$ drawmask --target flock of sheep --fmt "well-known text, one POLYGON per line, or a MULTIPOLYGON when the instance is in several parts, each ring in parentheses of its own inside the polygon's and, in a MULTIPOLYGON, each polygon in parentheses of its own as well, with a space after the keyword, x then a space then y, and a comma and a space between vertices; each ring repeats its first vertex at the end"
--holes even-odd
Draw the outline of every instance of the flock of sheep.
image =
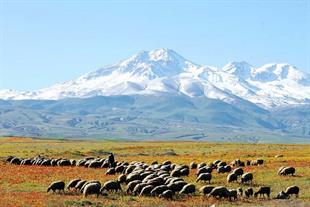
MULTIPOLYGON (((266 195, 269 199, 271 191, 270 186, 261 186, 256 191, 251 187, 244 189, 240 187, 236 189, 229 189, 224 186, 214 186, 210 185, 212 178, 212 172, 223 173, 228 173, 227 178, 227 182, 238 182, 239 177, 241 184, 251 183, 254 177, 251 172, 244 172, 244 166, 249 165, 263 165, 264 161, 261 159, 243 162, 239 159, 235 160, 229 164, 221 160, 217 160, 210 164, 202 163, 198 164, 193 162, 188 165, 180 165, 167 161, 162 163, 154 162, 149 165, 143 162, 119 162, 109 163, 108 159, 88 157, 80 160, 64 159, 56 159, 39 156, 32 158, 28 158, 24 159, 11 156, 5 161, 12 164, 25 165, 58 166, 81 166, 91 168, 108 168, 105 174, 109 175, 120 174, 117 180, 111 180, 102 184, 97 180, 91 180, 89 181, 78 179, 71 180, 67 185, 62 181, 58 181, 54 182, 48 187, 47 192, 52 191, 54 192, 65 193, 65 190, 83 194, 86 197, 93 194, 98 196, 106 193, 122 191, 122 185, 126 185, 125 193, 129 195, 140 196, 156 196, 168 199, 173 199, 180 195, 186 195, 195 194, 197 190, 204 196, 218 198, 218 199, 225 198, 231 200, 235 200, 239 197, 244 196, 248 198, 266 195), (190 169, 196 169, 197 182, 207 182, 210 184, 197 189, 195 185, 187 182, 181 177, 190 175, 190 169)), ((278 193, 275 199, 289 199, 293 193, 298 197, 299 191, 299 186, 289 186, 286 190, 278 193)), ((281 167, 278 172, 278 175, 294 175, 295 171, 295 167, 281 167)))

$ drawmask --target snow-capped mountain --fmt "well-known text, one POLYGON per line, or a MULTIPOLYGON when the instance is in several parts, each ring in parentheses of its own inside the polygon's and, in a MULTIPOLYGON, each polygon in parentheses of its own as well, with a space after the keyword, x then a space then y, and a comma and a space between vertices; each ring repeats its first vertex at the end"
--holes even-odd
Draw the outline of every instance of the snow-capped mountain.
POLYGON ((222 68, 198 65, 186 59, 170 49, 160 49, 149 52, 144 51, 118 63, 104 67, 98 70, 85 74, 77 79, 58 84, 41 90, 28 92, 21 92, 10 90, 0 90, 0 99, 51 99, 56 100, 65 98, 76 97, 82 98, 95 96, 130 95, 142 94, 149 95, 159 95, 180 94, 192 97, 205 96, 209 98, 218 99, 231 103, 240 98, 262 106, 266 108, 296 104, 308 103, 310 99, 310 76, 307 74, 288 64, 268 64, 261 67, 257 68, 245 62, 230 62, 222 68))

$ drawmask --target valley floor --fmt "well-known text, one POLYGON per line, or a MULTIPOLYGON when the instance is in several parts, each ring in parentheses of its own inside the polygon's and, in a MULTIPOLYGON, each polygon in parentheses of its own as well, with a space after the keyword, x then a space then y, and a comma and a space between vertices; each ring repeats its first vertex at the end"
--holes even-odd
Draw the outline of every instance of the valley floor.
MULTIPOLYGON (((213 162, 216 158, 229 163, 235 159, 248 160, 253 160, 260 157, 266 161, 262 166, 245 166, 244 171, 253 173, 254 179, 252 186, 255 190, 260 186, 266 185, 272 188, 271 198, 275 196, 280 191, 291 185, 296 185, 301 188, 299 199, 294 196, 289 200, 280 201, 272 199, 239 198, 236 202, 230 202, 226 200, 218 201, 212 198, 208 199, 198 194, 187 197, 178 197, 174 202, 151 197, 137 197, 125 195, 121 193, 110 193, 106 196, 97 197, 93 196, 85 198, 81 195, 77 195, 73 193, 59 194, 46 193, 47 186, 53 181, 62 180, 68 183, 71 179, 78 178, 89 180, 99 180, 103 183, 108 180, 116 179, 118 175, 105 175, 106 169, 92 169, 81 167, 55 167, 11 165, 1 161, 0 166, 0 206, 154 206, 158 207, 163 206, 208 206, 215 204, 222 206, 310 206, 310 145, 278 144, 253 144, 231 143, 185 142, 133 142, 101 141, 83 141, 51 140, 12 137, 8 138, 0 138, 0 156, 3 160, 10 155, 21 157, 33 157, 40 154, 50 157, 61 157, 79 159, 86 156, 107 157, 107 152, 113 152, 117 161, 143 161, 149 164, 154 161, 162 162, 168 160, 180 164, 188 164, 193 161, 198 162, 213 162), (296 170, 296 176, 281 177, 276 174, 280 166, 294 166, 296 170), (283 157, 274 157, 277 155, 283 155, 283 157)), ((214 171, 211 185, 217 186, 224 185, 230 188, 249 187, 238 183, 226 183, 226 174, 219 174, 214 171)), ((184 178, 187 182, 194 183, 197 189, 206 184, 196 182, 195 170, 191 170, 189 176, 184 178)), ((121 187, 125 189, 126 185, 121 187)))

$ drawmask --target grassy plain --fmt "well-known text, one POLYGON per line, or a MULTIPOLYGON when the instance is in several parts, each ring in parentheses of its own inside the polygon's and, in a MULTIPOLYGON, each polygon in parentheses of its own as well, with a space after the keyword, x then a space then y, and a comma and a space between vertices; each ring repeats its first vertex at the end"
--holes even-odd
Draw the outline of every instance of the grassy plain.
MULTIPOLYGON (((89 141, 49 140, 13 137, 9 138, 0 138, 0 156, 3 160, 6 156, 13 155, 20 157, 33 157, 40 154, 50 157, 63 157, 77 159, 87 156, 106 157, 106 152, 114 152, 117 161, 142 161, 150 163, 156 160, 160 162, 167 160, 180 164, 188 164, 192 161, 198 162, 212 162, 217 159, 229 162, 238 158, 242 160, 261 158, 265 160, 265 164, 261 166, 250 166, 244 168, 246 172, 252 172, 254 176, 254 181, 252 185, 255 189, 263 185, 271 186, 273 198, 280 191, 291 185, 298 185, 301 190, 299 198, 282 201, 263 199, 249 199, 241 198, 234 202, 220 201, 205 198, 198 194, 188 197, 179 197, 172 201, 168 201, 157 198, 147 197, 135 197, 118 193, 112 193, 107 196, 96 197, 92 196, 85 198, 81 195, 70 195, 46 194, 46 188, 52 181, 63 180, 67 183, 74 178, 79 178, 88 180, 95 179, 104 182, 115 178, 119 175, 105 175, 106 169, 90 169, 82 167, 55 167, 33 166, 19 166, 7 164, 0 162, 0 206, 154 206, 158 207, 163 206, 209 206, 213 204, 224 206, 310 206, 310 145, 278 144, 221 143, 197 142, 141 142, 109 141, 89 141), (282 166, 294 166, 297 171, 296 176, 281 177, 277 175, 277 169, 282 166), (275 154, 284 156, 276 158, 275 154)), ((249 187, 236 183, 226 183, 226 174, 219 174, 214 172, 211 184, 215 186, 224 185, 230 188, 249 187)), ((190 176, 183 178, 188 182, 194 183, 198 189, 204 183, 196 183, 195 170, 191 170, 190 176)))

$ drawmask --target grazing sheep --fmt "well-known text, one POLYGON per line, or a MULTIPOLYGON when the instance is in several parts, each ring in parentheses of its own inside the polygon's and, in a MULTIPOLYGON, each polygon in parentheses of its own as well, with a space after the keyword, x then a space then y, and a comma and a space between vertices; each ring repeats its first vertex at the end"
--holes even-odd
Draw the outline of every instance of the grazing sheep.
POLYGON ((117 166, 115 169, 115 172, 118 173, 122 173, 125 169, 126 167, 122 165, 119 165, 121 166, 117 166))
POLYGON ((81 189, 87 181, 86 180, 82 180, 80 181, 76 184, 75 189, 78 191, 82 190, 81 189))
POLYGON ((100 185, 101 188, 101 184, 100 181, 96 180, 91 180, 86 182, 85 183, 81 188, 80 191, 82 194, 84 190, 87 185, 91 183, 98 183, 96 184, 100 185))
POLYGON ((276 199, 289 199, 290 197, 290 195, 285 193, 286 192, 282 191, 280 192, 279 192, 275 198, 276 199))
POLYGON ((94 160, 95 161, 91 161, 88 166, 88 168, 100 168, 102 166, 103 162, 104 161, 100 161, 94 160))
POLYGON ((167 184, 174 183, 180 181, 185 181, 181 178, 177 177, 178 178, 174 177, 170 177, 172 178, 167 178, 167 179, 165 183, 165 184, 169 185, 167 184))
POLYGON ((196 189, 194 184, 188 184, 184 186, 183 186, 182 190, 178 193, 180 194, 191 194, 195 193, 196 189))
POLYGON ((150 185, 153 185, 154 187, 165 184, 165 182, 163 178, 157 177, 152 179, 151 179, 146 182, 150 185))
POLYGON ((66 188, 69 190, 72 188, 75 188, 76 184, 80 181, 82 180, 80 179, 74 179, 72 180, 68 183, 68 184, 66 188))
POLYGON ((22 160, 19 158, 15 157, 10 160, 10 164, 20 165, 22 160))
POLYGON ((132 182, 128 183, 126 193, 128 194, 132 192, 134 190, 135 186, 143 182, 139 180, 133 180, 135 181, 130 181, 132 182))
POLYGON ((173 199, 173 195, 174 195, 173 191, 169 190, 164 191, 162 194, 159 195, 160 198, 169 199, 167 200, 172 200, 173 199))
POLYGON ((186 185, 188 184, 184 181, 176 181, 178 182, 174 182, 167 185, 169 189, 173 191, 174 192, 178 192, 182 190, 185 185, 186 185))
POLYGON ((131 173, 127 175, 126 179, 126 183, 128 183, 135 180, 142 180, 142 178, 140 174, 138 173, 131 173))
POLYGON ((212 168, 208 167, 201 167, 203 168, 198 168, 198 169, 196 173, 197 177, 198 176, 203 173, 212 173, 212 168))
POLYGON ((118 181, 120 184, 125 183, 126 183, 126 175, 124 174, 122 174, 118 176, 118 181))
POLYGON ((230 192, 229 191, 226 187, 222 186, 217 187, 213 188, 213 190, 209 193, 208 197, 212 196, 212 197, 221 199, 222 198, 228 198, 230 196, 230 192))
POLYGON ((143 188, 140 193, 139 196, 150 196, 151 195, 151 191, 155 188, 154 187, 153 185, 148 185, 144 187, 143 188))
POLYGON ((83 191, 84 197, 87 197, 89 195, 96 194, 97 196, 98 197, 100 193, 100 191, 101 185, 97 183, 90 183, 86 185, 83 191))
POLYGON ((102 163, 101 168, 109 168, 110 166, 110 164, 108 160, 106 160, 102 163))
POLYGON ((210 173, 203 173, 201 174, 200 174, 196 180, 196 182, 203 181, 205 182, 208 181, 210 185, 210 182, 212 178, 212 174, 210 173))
POLYGON ((199 189, 200 192, 204 195, 206 195, 210 193, 214 188, 214 186, 206 185, 208 186, 204 186, 199 189))
POLYGON ((243 169, 239 167, 239 168, 234 169, 233 172, 235 174, 238 176, 240 176, 244 173, 243 169))
POLYGON ((248 199, 250 197, 253 196, 254 192, 253 188, 249 187, 251 188, 247 188, 245 191, 245 194, 248 199))
POLYGON ((168 160, 166 161, 165 161, 161 164, 164 165, 168 165, 172 164, 172 162, 168 160))
POLYGON ((253 174, 251 173, 246 173, 242 175, 241 179, 241 183, 245 183, 250 182, 252 183, 253 178, 253 174))
POLYGON ((141 184, 137 184, 132 192, 134 196, 135 195, 139 195, 142 190, 144 187, 150 185, 146 183, 139 183, 141 184))
POLYGON ((243 190, 240 186, 238 189, 237 187, 238 195, 241 196, 243 195, 243 190))
POLYGON ((170 176, 176 177, 180 177, 181 176, 181 172, 178 170, 173 170, 170 174, 170 176))
POLYGON ((157 196, 163 193, 164 191, 169 190, 168 186, 166 185, 161 185, 156 187, 151 191, 151 195, 153 196, 157 196))
POLYGON ((260 198, 261 196, 262 194, 264 198, 265 193, 268 197, 269 198, 270 198, 270 194, 271 190, 270 187, 269 187, 263 186, 265 187, 260 187, 257 192, 254 193, 254 196, 257 197, 258 193, 260 198))
POLYGON ((105 174, 108 175, 114 175, 116 173, 115 168, 109 168, 106 172, 105 174))
POLYGON ((227 182, 232 182, 237 181, 238 176, 234 173, 229 173, 231 174, 228 174, 227 178, 227 182))
POLYGON ((206 166, 206 163, 203 163, 203 162, 197 165, 197 167, 198 169, 206 166))
POLYGON ((56 162, 52 164, 52 161, 50 160, 46 159, 44 160, 39 164, 42 166, 54 166, 58 163, 56 162))
POLYGON ((180 176, 189 176, 189 169, 188 168, 184 168, 180 170, 180 176))
POLYGON ((47 193, 48 192, 51 190, 52 190, 54 194, 56 191, 57 190, 58 190, 59 194, 62 190, 64 194, 65 183, 62 181, 56 181, 52 183, 51 183, 47 189, 47 193))
POLYGON ((10 161, 15 157, 11 156, 8 156, 5 161, 9 163, 10 163, 10 161))
POLYGON ((237 159, 233 161, 230 163, 234 166, 239 167, 241 163, 242 163, 240 159, 237 159))
POLYGON ((238 195, 238 191, 235 189, 229 189, 229 199, 231 200, 233 197, 233 200, 236 200, 238 195))
POLYGON ((225 166, 221 166, 217 168, 217 172, 220 173, 225 173, 226 171, 225 170, 225 166))
POLYGON ((223 161, 220 162, 216 164, 217 166, 218 167, 224 166, 223 167, 227 165, 227 163, 223 161))
POLYGON ((295 194, 297 199, 299 192, 299 187, 297 186, 289 186, 285 191, 285 193, 289 195, 294 194, 295 194))
POLYGON ((169 165, 164 165, 160 167, 161 170, 166 171, 167 171, 167 172, 171 170, 171 166, 169 165))
POLYGON ((226 172, 230 172, 232 169, 230 165, 228 165, 224 166, 225 173, 226 172))
POLYGON ((122 189, 120 183, 118 181, 110 180, 112 181, 108 181, 104 183, 102 189, 101 187, 100 192, 103 192, 105 190, 109 192, 115 191, 114 192, 122 191, 122 189))
POLYGON ((28 158, 29 159, 23 159, 20 164, 21 165, 31 165, 32 163, 32 159, 28 158))
POLYGON ((294 175, 296 170, 295 169, 294 167, 286 167, 282 169, 279 174, 282 175, 286 176, 287 175, 291 174, 293 176, 294 175))
POLYGON ((57 163, 58 166, 71 166, 71 162, 70 161, 66 159, 61 159, 63 160, 59 160, 57 163))
POLYGON ((197 163, 193 162, 190 163, 190 168, 192 169, 196 169, 197 167, 197 163))

